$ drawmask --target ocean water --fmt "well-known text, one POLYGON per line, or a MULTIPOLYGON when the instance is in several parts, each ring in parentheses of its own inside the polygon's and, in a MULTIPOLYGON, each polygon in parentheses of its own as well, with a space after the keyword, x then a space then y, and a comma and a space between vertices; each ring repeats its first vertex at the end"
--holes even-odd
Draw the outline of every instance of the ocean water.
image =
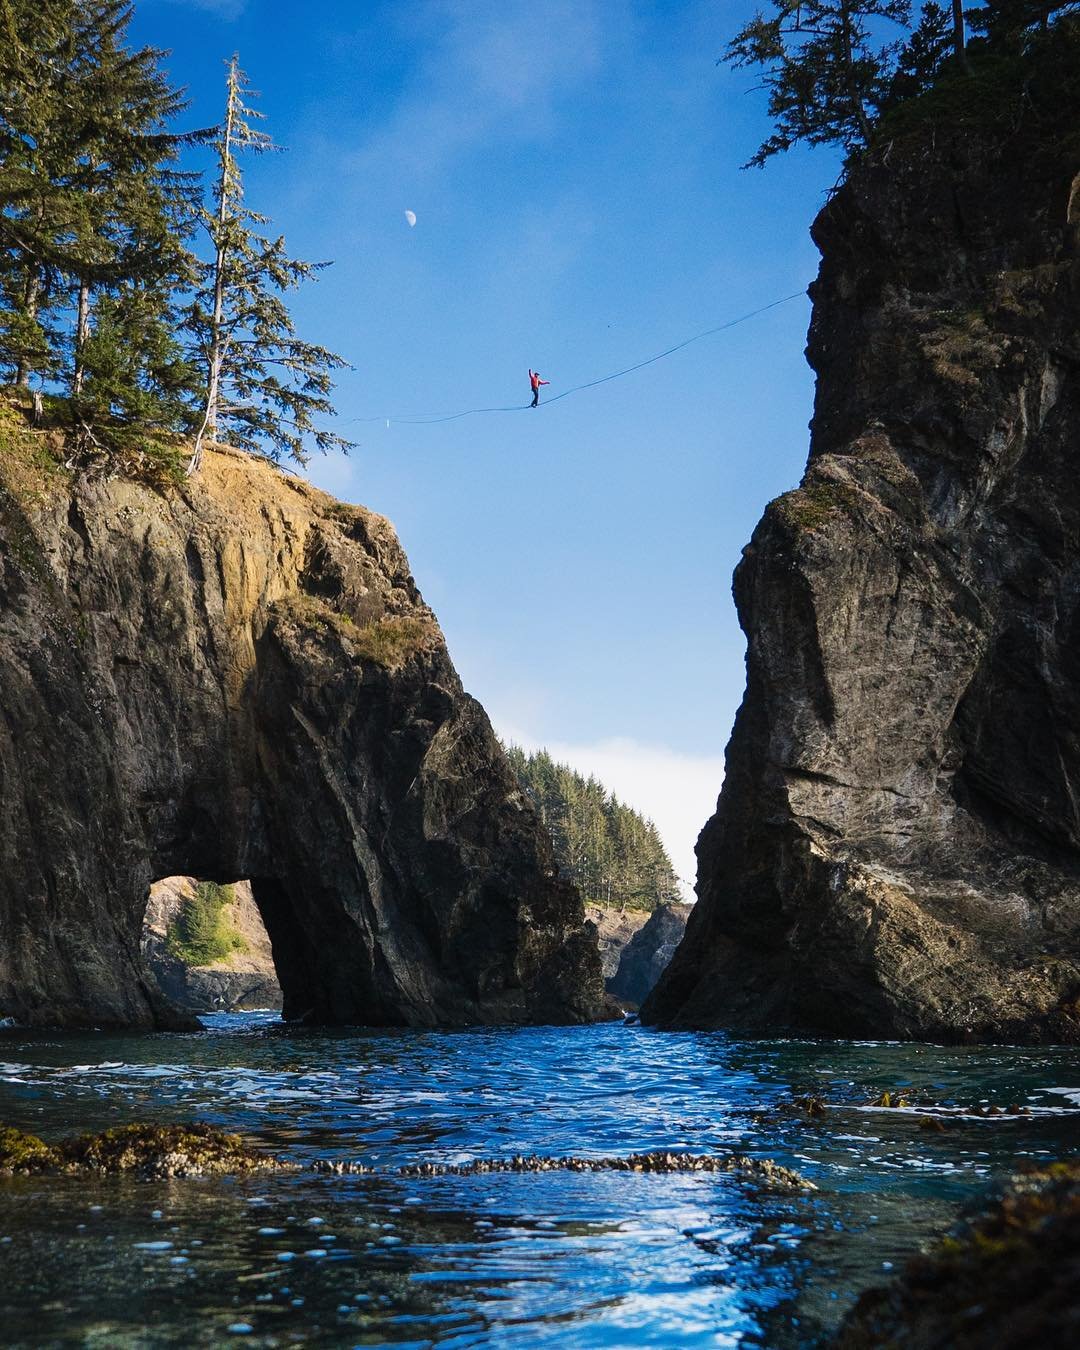
POLYGON ((808 1347, 836 1324, 859 1290, 880 1281, 1020 1163, 1074 1153, 1080 1143, 1080 1056, 1068 1048, 951 1048, 878 1042, 742 1041, 720 1034, 669 1033, 628 1025, 428 1032, 295 1030, 268 1014, 210 1015, 201 1034, 134 1036, 0 1031, 0 1121, 52 1138, 135 1120, 202 1120, 251 1135, 296 1161, 357 1160, 377 1169, 373 1176, 291 1174, 244 1180, 0 1179, 0 1345, 91 1347, 261 1345, 439 1347, 808 1347), (742 1152, 792 1165, 819 1188, 810 1195, 761 1194, 735 1176, 548 1173, 412 1179, 395 1174, 405 1164, 516 1155, 620 1155, 652 1149, 742 1152), (802 1093, 822 1098, 828 1109, 812 1118, 783 1107, 802 1093), (873 1103, 900 1088, 919 1096, 918 1108, 884 1108, 873 1103), (942 1132, 925 1128, 928 1114, 948 1125, 942 1132))

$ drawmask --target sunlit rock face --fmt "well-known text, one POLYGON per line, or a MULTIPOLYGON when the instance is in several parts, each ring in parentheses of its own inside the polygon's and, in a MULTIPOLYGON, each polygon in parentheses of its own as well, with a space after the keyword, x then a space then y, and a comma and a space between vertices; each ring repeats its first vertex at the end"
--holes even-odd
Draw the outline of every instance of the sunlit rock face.
POLYGON ((195 480, 159 491, 129 480, 52 472, 35 481, 30 453, 16 437, 4 452, 0 516, 0 1015, 33 1024, 150 1026, 178 1022, 140 956, 140 930, 151 881, 186 874, 225 883, 247 877, 271 942, 287 1016, 321 1022, 416 1025, 589 1020, 603 1008, 600 962, 576 892, 557 878, 547 843, 478 705, 463 689, 389 522, 367 510, 343 504, 264 463, 225 450, 211 451, 195 480))
POLYGON ((649 912, 644 910, 622 909, 591 904, 586 906, 586 920, 595 928, 601 959, 602 973, 607 986, 617 973, 622 955, 628 944, 649 919, 649 912))
POLYGON ((807 352, 818 378, 810 457, 801 487, 769 505, 735 574, 734 595, 748 644, 746 693, 729 743, 723 794, 698 844, 700 897, 683 943, 643 1014, 666 1024, 953 1040, 1076 1040, 1080 1034, 1080 217, 1080 153, 1073 135, 1078 109, 1061 109, 1062 127, 1020 127, 998 144, 964 134, 912 137, 872 156, 825 206, 813 229, 823 255, 807 352))
POLYGON ((192 960, 182 945, 184 910, 197 895, 199 883, 194 877, 168 877, 151 884, 141 938, 141 950, 161 990, 180 1008, 193 1013, 281 1009, 282 996, 273 961, 271 944, 247 880, 229 886, 221 922, 231 947, 213 959, 192 960), (175 941, 179 932, 181 945, 175 941))

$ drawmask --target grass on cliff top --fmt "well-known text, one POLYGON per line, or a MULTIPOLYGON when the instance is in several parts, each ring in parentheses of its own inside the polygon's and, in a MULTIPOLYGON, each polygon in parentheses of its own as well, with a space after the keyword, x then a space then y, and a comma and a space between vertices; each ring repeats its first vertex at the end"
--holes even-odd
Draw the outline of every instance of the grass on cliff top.
POLYGON ((434 624, 423 616, 389 616, 360 627, 351 635, 354 646, 361 656, 389 669, 396 669, 424 647, 434 633, 434 624))
POLYGON ((43 504, 66 480, 68 472, 57 454, 62 448, 62 438, 54 433, 29 428, 17 409, 8 401, 0 399, 0 476, 3 488, 25 508, 32 509, 43 504))
POLYGON ((41 416, 35 423, 30 392, 16 386, 0 386, 0 438, 17 444, 20 458, 26 458, 30 447, 37 447, 33 454, 41 464, 46 455, 57 471, 64 471, 67 464, 129 478, 159 489, 183 482, 191 448, 182 436, 156 428, 123 423, 118 421, 96 422, 92 427, 82 421, 73 400, 61 396, 44 395, 41 416))
POLYGON ((431 643, 439 634, 433 619, 425 615, 388 615, 360 625, 348 614, 335 608, 328 600, 316 596, 301 595, 293 598, 289 607, 297 617, 319 629, 335 629, 348 640, 357 656, 389 670, 396 670, 431 643))
POLYGON ((233 953, 247 950, 247 944, 232 923, 228 911, 235 898, 233 888, 209 882, 200 882, 194 895, 185 899, 180 910, 169 926, 166 938, 166 948, 172 956, 189 966, 207 966, 226 959, 233 953))

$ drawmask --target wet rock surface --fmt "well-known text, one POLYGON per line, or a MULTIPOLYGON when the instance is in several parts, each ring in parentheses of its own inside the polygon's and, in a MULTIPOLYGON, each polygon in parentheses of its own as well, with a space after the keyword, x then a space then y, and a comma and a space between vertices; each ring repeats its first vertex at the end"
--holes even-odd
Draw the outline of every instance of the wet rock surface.
POLYGON ((28 487, 30 451, 17 441, 3 455, 0 501, 0 750, 0 1015, 31 1025, 189 1025, 156 987, 138 943, 149 884, 162 876, 187 875, 224 882, 248 877, 272 946, 287 1017, 319 1022, 412 1025, 587 1020, 601 1013, 603 997, 599 960, 575 889, 557 879, 549 848, 479 706, 463 689, 389 522, 364 508, 347 506, 262 462, 222 450, 210 452, 198 477, 177 489, 53 471, 28 487))
POLYGON ((866 159, 820 214, 813 231, 823 255, 807 352, 818 377, 809 464, 801 486, 769 505, 735 573, 734 595, 748 643, 746 692, 727 752, 727 772, 717 810, 699 840, 698 901, 682 945, 642 1014, 660 1024, 961 1041, 1074 1041, 1080 1038, 1080 572, 1080 158, 1072 132, 1078 112, 1044 89, 1040 103, 1061 118, 1059 128, 1031 119, 999 141, 965 132, 912 137, 866 159))
POLYGON ((949 1346, 961 1350, 1015 1350, 1035 1346, 1058 1350, 1077 1345, 1080 1332, 1080 1163, 1058 1163, 1018 1178, 999 1200, 978 1216, 958 1226, 929 1253, 911 1260, 898 1282, 864 1292, 829 1345, 835 1350, 871 1350, 876 1347, 903 1347, 914 1350, 949 1346))
POLYGON ((638 1007, 652 990, 667 967, 684 935, 692 905, 665 904, 657 907, 650 915, 647 921, 621 950, 619 963, 613 976, 607 980, 607 991, 622 1004, 638 1007))
POLYGON ((522 1155, 509 1158, 478 1159, 462 1164, 425 1163, 401 1168, 399 1175, 410 1177, 465 1176, 499 1173, 540 1173, 556 1171, 587 1173, 610 1171, 666 1174, 675 1173, 706 1173, 729 1172, 767 1188, 788 1191, 814 1191, 816 1187, 797 1172, 767 1159, 752 1158, 737 1154, 708 1155, 656 1151, 620 1157, 548 1157, 536 1155, 522 1155))
POLYGON ((64 1174, 120 1175, 129 1173, 146 1180, 194 1176, 233 1175, 296 1169, 292 1166, 247 1144, 241 1137, 201 1123, 170 1125, 132 1124, 47 1145, 35 1136, 12 1128, 0 1128, 0 1174, 17 1175, 64 1174))

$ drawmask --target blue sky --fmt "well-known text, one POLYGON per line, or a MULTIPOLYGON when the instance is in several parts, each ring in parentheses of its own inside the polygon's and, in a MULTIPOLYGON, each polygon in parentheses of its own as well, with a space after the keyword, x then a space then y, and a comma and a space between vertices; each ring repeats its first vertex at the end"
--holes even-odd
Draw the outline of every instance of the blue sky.
POLYGON ((238 50, 274 136, 289 152, 249 163, 248 203, 271 217, 295 256, 335 262, 293 305, 299 331, 349 359, 336 394, 341 429, 360 443, 348 459, 316 459, 308 472, 320 486, 386 514, 396 524, 425 597, 438 613, 462 677, 505 737, 551 750, 599 777, 658 822, 682 876, 692 876, 692 843, 716 801, 731 722, 742 693, 744 645, 730 597, 730 574, 767 500, 797 483, 805 462, 813 380, 802 356, 810 305, 801 297, 639 372, 540 409, 423 426, 351 420, 526 402, 529 365, 551 380, 549 395, 643 359, 696 333, 807 287, 818 263, 807 227, 839 169, 828 152, 789 153, 763 171, 739 171, 766 131, 763 100, 751 74, 715 65, 726 40, 755 6, 736 0, 312 0, 140 0, 132 37, 171 49, 170 75, 190 90, 192 126, 218 120, 226 57, 238 50))

